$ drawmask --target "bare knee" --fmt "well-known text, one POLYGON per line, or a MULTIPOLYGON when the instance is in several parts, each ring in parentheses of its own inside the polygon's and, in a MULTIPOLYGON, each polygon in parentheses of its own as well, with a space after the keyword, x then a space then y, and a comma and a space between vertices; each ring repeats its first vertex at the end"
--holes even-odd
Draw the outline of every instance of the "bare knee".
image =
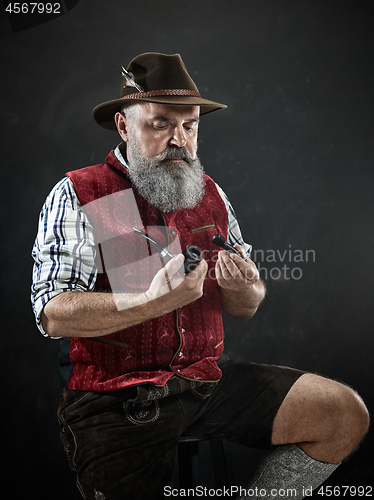
POLYGON ((294 385, 286 397, 278 412, 274 422, 273 433, 273 444, 298 443, 305 452, 317 460, 333 463, 337 463, 344 459, 354 451, 366 433, 369 425, 369 415, 365 405, 357 393, 347 386, 332 380, 312 374, 304 374, 294 385))
POLYGON ((340 424, 340 434, 343 434, 347 442, 347 455, 354 451, 368 431, 370 420, 369 413, 361 397, 352 389, 340 383, 340 389, 338 393, 339 401, 339 415, 338 419, 340 424))
POLYGON ((321 397, 318 411, 318 402, 316 412, 320 411, 321 422, 325 421, 325 432, 320 428, 321 435, 320 450, 326 449, 328 459, 322 461, 330 461, 336 463, 341 461, 348 457, 357 447, 367 432, 369 425, 369 413, 361 397, 353 390, 349 387, 345 385, 329 379, 324 379, 323 383, 324 387, 324 397, 321 397))

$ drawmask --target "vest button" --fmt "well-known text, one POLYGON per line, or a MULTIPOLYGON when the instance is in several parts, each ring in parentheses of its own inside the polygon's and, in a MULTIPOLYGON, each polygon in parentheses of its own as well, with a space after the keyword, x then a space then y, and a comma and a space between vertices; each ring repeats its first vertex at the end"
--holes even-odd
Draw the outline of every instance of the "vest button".
POLYGON ((183 328, 181 328, 181 333, 185 333, 185 329, 183 328))
POLYGON ((171 235, 174 236, 178 233, 177 232, 175 229, 171 229, 170 232, 171 235))
POLYGON ((183 352, 179 352, 178 356, 181 357, 183 356, 183 352))
POLYGON ((178 369, 175 371, 179 372, 182 370, 178 369))

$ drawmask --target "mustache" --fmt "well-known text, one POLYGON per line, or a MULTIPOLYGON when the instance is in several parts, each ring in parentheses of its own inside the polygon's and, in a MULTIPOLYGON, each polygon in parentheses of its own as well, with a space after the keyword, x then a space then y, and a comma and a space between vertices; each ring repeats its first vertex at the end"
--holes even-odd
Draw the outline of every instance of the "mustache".
POLYGON ((195 161, 191 154, 185 146, 179 147, 168 146, 163 152, 158 155, 154 157, 154 160, 162 161, 166 160, 175 159, 181 159, 190 165, 195 161))

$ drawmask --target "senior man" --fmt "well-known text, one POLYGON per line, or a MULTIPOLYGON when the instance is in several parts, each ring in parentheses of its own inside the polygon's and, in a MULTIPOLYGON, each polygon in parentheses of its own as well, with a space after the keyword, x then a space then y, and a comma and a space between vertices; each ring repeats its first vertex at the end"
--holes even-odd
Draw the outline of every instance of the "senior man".
POLYGON ((220 438, 270 450, 248 488, 276 499, 275 490, 294 488, 301 499, 307 490, 319 486, 356 447, 368 428, 368 413, 360 397, 347 386, 319 376, 285 367, 234 362, 225 355, 221 307, 229 314, 246 320, 255 314, 266 292, 254 263, 249 258, 250 246, 244 242, 233 210, 223 190, 204 172, 196 152, 200 116, 227 107, 201 97, 179 54, 148 53, 137 56, 122 73, 124 78, 120 98, 98 105, 92 114, 99 125, 118 132, 123 142, 100 164, 68 172, 49 195, 41 212, 39 230, 33 251, 35 261, 32 294, 37 324, 44 335, 59 339, 63 397, 59 412, 62 440, 72 469, 77 472, 77 485, 85 499, 162 498, 172 479, 178 440, 182 434, 220 438), (184 273, 182 250, 190 244, 205 252, 192 272, 184 273), (211 239, 219 232, 238 253, 218 249, 211 239))

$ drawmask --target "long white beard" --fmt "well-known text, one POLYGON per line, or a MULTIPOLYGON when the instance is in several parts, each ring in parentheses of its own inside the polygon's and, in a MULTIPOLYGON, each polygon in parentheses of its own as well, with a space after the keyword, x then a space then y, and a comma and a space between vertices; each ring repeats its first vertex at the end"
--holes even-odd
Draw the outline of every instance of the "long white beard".
POLYGON ((194 208, 203 198, 205 189, 204 178, 203 179, 204 170, 198 158, 193 159, 189 151, 184 147, 169 147, 160 154, 152 158, 148 158, 142 153, 140 145, 133 141, 128 146, 129 154, 131 161, 129 172, 132 180, 140 195, 148 201, 151 205, 165 213, 169 213, 178 210, 190 208, 194 208), (183 163, 162 163, 165 159, 179 158, 183 159, 183 163))

